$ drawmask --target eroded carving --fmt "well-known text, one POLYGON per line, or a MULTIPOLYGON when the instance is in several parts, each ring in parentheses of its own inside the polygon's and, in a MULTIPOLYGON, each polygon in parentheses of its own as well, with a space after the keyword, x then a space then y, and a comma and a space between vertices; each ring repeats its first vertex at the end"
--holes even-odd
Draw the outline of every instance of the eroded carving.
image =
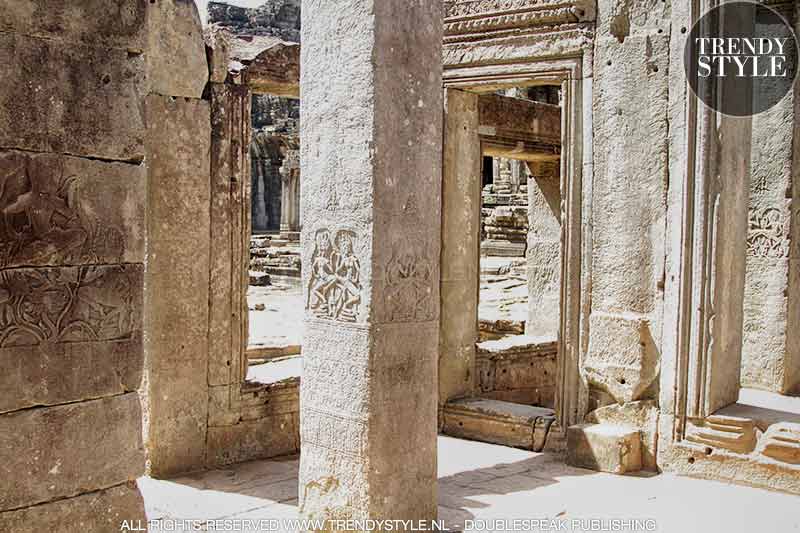
POLYGON ((336 453, 355 458, 362 456, 365 448, 366 425, 363 421, 343 416, 312 409, 304 410, 305 419, 301 427, 303 442, 324 449, 336 452, 336 453))
POLYGON ((356 322, 360 310, 362 286, 360 278, 361 272, 360 263, 355 253, 356 233, 349 230, 339 230, 334 236, 329 229, 319 229, 314 236, 315 246, 311 262, 311 271, 306 308, 317 316, 348 322, 356 322))
POLYGON ((398 218, 403 221, 403 226, 408 228, 407 233, 397 236, 392 244, 390 259, 385 267, 386 292, 385 305, 385 320, 392 322, 432 321, 436 316, 433 298, 434 293, 432 279, 434 271, 434 261, 428 256, 431 248, 428 237, 424 234, 424 227, 417 206, 416 199, 412 194, 403 206, 398 218))
POLYGON ((774 258, 783 258, 789 256, 789 241, 787 237, 788 233, 783 212, 776 208, 752 209, 749 218, 749 228, 747 240, 748 254, 755 257, 774 258))
POLYGON ((136 291, 142 282, 135 277, 141 277, 141 271, 134 267, 85 266, 81 267, 7 270, 0 273, 0 347, 21 346, 32 346, 47 343, 85 342, 130 339, 134 333, 141 328, 137 314, 139 296, 136 291))
POLYGON ((83 263, 97 261, 99 257, 121 259, 124 248, 124 237, 120 230, 111 226, 102 226, 80 204, 80 177, 65 175, 63 159, 48 157, 32 157, 20 154, 11 154, 0 159, 0 266, 41 264, 55 260, 66 263, 83 263))

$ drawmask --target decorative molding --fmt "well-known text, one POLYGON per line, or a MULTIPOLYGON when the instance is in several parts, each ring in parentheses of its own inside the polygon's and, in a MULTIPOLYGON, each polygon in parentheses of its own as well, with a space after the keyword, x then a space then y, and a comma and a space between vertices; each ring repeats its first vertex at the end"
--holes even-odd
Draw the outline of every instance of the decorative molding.
POLYGON ((454 0, 445 3, 445 25, 444 32, 447 40, 447 36, 494 32, 507 30, 560 25, 594 21, 596 13, 595 2, 590 0, 454 0))
POLYGON ((785 258, 789 256, 789 248, 788 229, 783 212, 779 208, 751 209, 749 219, 749 229, 747 239, 748 255, 752 257, 773 258, 785 258))
POLYGON ((125 266, 85 266, 79 267, 4 270, 0 274, 0 347, 38 346, 43 344, 129 340, 141 329, 141 267, 125 266))

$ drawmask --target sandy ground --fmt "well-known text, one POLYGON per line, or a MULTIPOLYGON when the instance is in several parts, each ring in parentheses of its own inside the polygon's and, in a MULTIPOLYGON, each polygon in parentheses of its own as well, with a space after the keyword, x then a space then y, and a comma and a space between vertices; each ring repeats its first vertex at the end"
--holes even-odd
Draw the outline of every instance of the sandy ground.
POLYGON ((521 258, 487 257, 481 257, 481 276, 479 298, 479 319, 489 321, 501 320, 523 322, 527 321, 528 307, 528 288, 524 268, 515 268, 507 273, 498 273, 510 268, 513 263, 519 263, 521 258))
MULTIPOLYGON (((657 531, 663 533, 736 533, 769 532, 791 533, 800 531, 800 497, 758 489, 664 474, 656 476, 617 476, 565 466, 556 456, 440 436, 438 440, 439 498, 439 517, 452 531, 463 531, 472 522, 470 531, 615 531, 611 529, 597 529, 589 520, 641 520, 642 527, 622 531, 657 531), (534 527, 533 520, 539 520, 550 528, 534 527), (515 524, 514 519, 528 522, 515 524), (481 525, 480 520, 492 521, 481 525)), ((272 527, 266 529, 255 527, 238 531, 291 531, 290 524, 282 520, 297 518, 298 457, 277 460, 255 461, 166 481, 145 477, 138 480, 149 520, 182 519, 204 521, 221 518, 273 520, 272 527)))
POLYGON ((304 307, 302 299, 302 291, 299 279, 272 276, 272 285, 265 287, 250 286, 248 290, 249 324, 249 345, 275 347, 301 344, 303 328, 303 315, 304 307), (264 310, 257 309, 258 304, 264 305, 264 310))

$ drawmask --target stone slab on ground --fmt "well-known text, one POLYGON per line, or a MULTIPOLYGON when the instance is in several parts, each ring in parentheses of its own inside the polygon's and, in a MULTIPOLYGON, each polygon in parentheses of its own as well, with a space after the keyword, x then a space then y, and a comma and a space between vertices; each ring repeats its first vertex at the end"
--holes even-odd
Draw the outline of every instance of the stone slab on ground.
POLYGON ((544 446, 548 430, 555 418, 555 412, 550 409, 489 399, 465 399, 448 402, 444 407, 442 432, 451 436, 533 450, 541 450, 544 446))
POLYGON ((270 275, 266 273, 254 271, 250 270, 249 273, 249 285, 252 286, 263 287, 271 285, 270 275))
POLYGON ((574 466, 616 474, 621 474, 640 471, 642 467, 641 437, 638 430, 632 428, 607 424, 583 424, 569 427, 567 433, 567 463, 574 466))

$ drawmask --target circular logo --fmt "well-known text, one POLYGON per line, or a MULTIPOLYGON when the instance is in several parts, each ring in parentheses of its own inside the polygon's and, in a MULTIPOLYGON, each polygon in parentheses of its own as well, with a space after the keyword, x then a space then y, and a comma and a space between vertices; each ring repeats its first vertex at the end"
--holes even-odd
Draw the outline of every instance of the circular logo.
POLYGON ((798 46, 794 31, 783 16, 773 9, 764 5, 741 1, 723 3, 703 15, 692 28, 685 49, 684 65, 688 81, 695 95, 709 107, 723 114, 740 117, 758 114, 775 106, 792 88, 797 72, 798 46))

